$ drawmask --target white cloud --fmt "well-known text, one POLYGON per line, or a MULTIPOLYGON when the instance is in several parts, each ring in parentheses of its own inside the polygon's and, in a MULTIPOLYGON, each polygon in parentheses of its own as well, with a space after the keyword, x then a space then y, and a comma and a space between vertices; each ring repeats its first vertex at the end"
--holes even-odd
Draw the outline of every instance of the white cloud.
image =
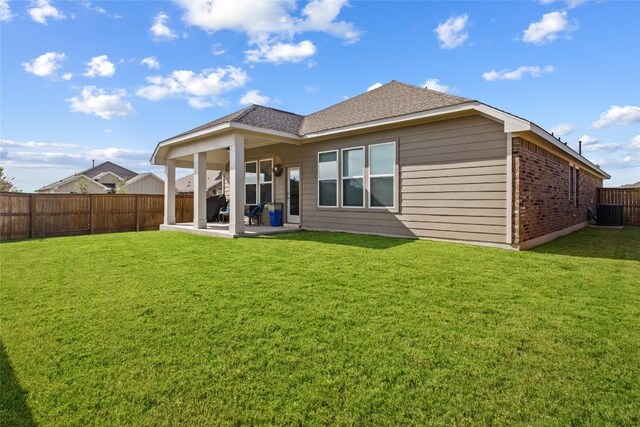
POLYGON ((7 0, 0 0, 0 21, 9 21, 12 19, 13 15, 7 0))
POLYGON ((65 60, 67 56, 63 53, 53 52, 48 52, 34 59, 30 62, 26 62, 22 64, 23 67, 26 72, 42 77, 52 76, 62 66, 61 62, 65 60))
POLYGON ((499 71, 493 70, 482 74, 483 78, 488 81, 505 80, 520 80, 524 75, 529 74, 533 77, 539 77, 546 73, 551 73, 555 70, 553 66, 547 66, 543 68, 536 66, 521 66, 514 70, 503 69, 499 71))
POLYGON ((552 133, 556 136, 563 136, 567 135, 571 133, 575 130, 574 126, 570 123, 562 123, 555 126, 550 129, 552 133))
POLYGON ((598 142, 598 139, 586 134, 584 135, 582 135, 579 139, 582 143, 583 147, 594 144, 598 142))
POLYGON ((437 35, 437 37, 440 42, 440 47, 444 49, 452 49, 461 46, 468 38, 467 25, 468 27, 468 15, 464 15, 452 17, 446 21, 438 25, 434 31, 437 35))
POLYGON ((299 43, 286 43, 278 42, 274 44, 258 42, 258 49, 249 50, 245 51, 247 62, 267 62, 277 64, 288 62, 298 63, 312 56, 317 52, 316 48, 312 42, 308 40, 304 40, 299 43))
POLYGON ((292 0, 256 1, 252 0, 175 0, 184 10, 183 18, 187 24, 196 26, 208 32, 227 30, 245 33, 249 39, 249 44, 258 48, 245 51, 248 62, 300 62, 316 53, 316 49, 312 42, 308 40, 298 43, 293 42, 294 37, 305 32, 323 32, 342 39, 349 44, 359 40, 361 33, 352 23, 337 20, 340 11, 348 4, 347 0, 312 0, 302 9, 299 16, 296 15, 297 3, 292 0), (269 59, 270 55, 280 59, 269 59))
POLYGON ((123 117, 132 114, 134 111, 131 105, 126 99, 127 93, 122 89, 118 89, 114 90, 109 93, 105 90, 94 86, 86 86, 82 89, 80 97, 73 97, 67 100, 71 105, 71 111, 80 112, 87 114, 93 114, 104 119, 110 119, 116 117, 123 117))
POLYGON ((226 49, 219 43, 216 43, 212 45, 212 54, 215 56, 220 56, 225 54, 226 53, 226 49))
POLYGON ((87 67, 85 72, 83 76, 92 78, 97 77, 110 77, 114 75, 116 71, 115 65, 109 61, 107 55, 102 55, 93 58, 87 63, 87 67))
POLYGON ((583 144, 583 151, 586 152, 592 152, 606 150, 611 152, 620 149, 622 146, 622 144, 616 143, 594 143, 584 146, 583 144))
POLYGON ((150 85, 139 88, 136 93, 139 96, 153 101, 157 101, 171 97, 187 98, 190 106, 197 109, 209 107, 220 102, 219 97, 223 94, 243 86, 248 82, 249 78, 244 70, 232 66, 228 66, 224 68, 206 69, 199 73, 188 70, 177 70, 165 77, 159 76, 154 76, 146 78, 150 85))
POLYGON ((551 42, 557 39, 561 33, 567 33, 577 29, 577 24, 571 25, 567 18, 569 14, 565 11, 555 11, 543 15, 542 19, 539 21, 531 23, 527 29, 523 33, 523 41, 527 43, 538 44, 538 45, 551 42))
POLYGON ((28 12, 32 20, 36 22, 41 24, 46 25, 49 18, 56 20, 62 20, 67 18, 64 14, 51 4, 50 0, 32 0, 31 4, 31 8, 28 9, 28 12))
POLYGON ((384 85, 378 81, 367 88, 367 92, 378 88, 384 85))
POLYGON ((586 2, 586 0, 569 0, 566 2, 568 10, 569 9, 572 9, 576 8, 580 6, 586 2))
POLYGON ((432 90, 445 93, 449 91, 449 86, 440 83, 438 79, 427 79, 423 84, 422 86, 430 90, 432 90))
POLYGON ((16 151, 6 150, 3 155, 3 163, 15 166, 33 167, 38 165, 45 166, 50 166, 54 165, 63 166, 73 166, 86 167, 90 165, 92 160, 97 160, 97 163, 108 160, 121 164, 129 164, 148 161, 151 153, 147 151, 124 148, 108 147, 110 148, 93 148, 81 150, 76 150, 72 153, 57 151, 16 151))
POLYGON ((342 8, 348 4, 347 0, 311 0, 302 11, 303 18, 298 24, 296 29, 298 32, 311 31, 325 32, 332 35, 343 39, 348 43, 356 43, 360 38, 361 34, 352 23, 336 20, 342 8))
POLYGON ((104 128, 103 133, 108 134, 114 133, 113 132, 113 130, 111 129, 105 129, 104 128))
POLYGON ((638 136, 633 137, 630 143, 628 148, 632 150, 635 150, 640 151, 640 135, 636 135, 638 136))
POLYGON ((158 40, 172 40, 178 38, 178 36, 167 24, 169 20, 169 16, 164 12, 160 12, 156 17, 152 26, 150 30, 154 37, 158 40))
POLYGON ((622 124, 626 125, 638 122, 640 122, 640 106, 612 106, 609 110, 601 114, 599 119, 592 124, 592 128, 598 129, 616 124, 622 124))
POLYGON ((262 95, 259 90, 249 90, 242 96, 239 102, 242 105, 258 104, 259 105, 267 105, 271 100, 270 96, 262 95))
POLYGON ((32 141, 21 142, 17 141, 9 140, 0 140, 0 147, 9 147, 32 148, 66 148, 77 147, 77 144, 59 143, 40 142, 32 141))
POLYGON ((156 57, 152 56, 151 57, 147 57, 145 58, 141 61, 141 65, 145 65, 150 69, 159 69, 160 65, 156 57))
POLYGON ((62 80, 68 81, 72 79, 73 78, 73 74, 71 73, 66 73, 61 76, 62 80))

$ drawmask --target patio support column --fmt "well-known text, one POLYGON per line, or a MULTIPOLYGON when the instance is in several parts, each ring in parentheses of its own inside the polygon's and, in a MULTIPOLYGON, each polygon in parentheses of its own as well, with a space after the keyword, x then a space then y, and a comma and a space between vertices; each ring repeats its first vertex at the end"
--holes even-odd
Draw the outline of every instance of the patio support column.
POLYGON ((206 177, 207 171, 206 152, 194 153, 194 176, 193 180, 194 184, 194 214, 193 227, 196 229, 204 229, 207 227, 206 210, 206 177))
POLYGON ((175 160, 171 159, 166 159, 165 169, 166 179, 164 185, 164 225, 172 225, 176 223, 175 206, 175 160))
POLYGON ((244 136, 235 134, 234 137, 234 142, 229 149, 229 154, 230 164, 229 168, 230 188, 229 187, 231 208, 229 218, 229 231, 233 234, 244 234, 244 190, 245 182, 244 171, 245 145, 244 136))

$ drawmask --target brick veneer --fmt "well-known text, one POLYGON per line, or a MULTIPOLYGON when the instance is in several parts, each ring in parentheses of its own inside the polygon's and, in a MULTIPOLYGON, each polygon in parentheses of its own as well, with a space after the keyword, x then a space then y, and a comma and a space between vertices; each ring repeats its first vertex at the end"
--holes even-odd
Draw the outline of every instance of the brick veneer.
POLYGON ((585 168, 580 168, 579 177, 579 194, 577 206, 574 200, 569 200, 570 174, 569 162, 522 138, 513 138, 513 227, 512 234, 513 244, 520 244, 526 241, 587 221, 587 208, 591 207, 595 211, 597 200, 596 188, 602 186, 602 179, 590 174, 585 168))

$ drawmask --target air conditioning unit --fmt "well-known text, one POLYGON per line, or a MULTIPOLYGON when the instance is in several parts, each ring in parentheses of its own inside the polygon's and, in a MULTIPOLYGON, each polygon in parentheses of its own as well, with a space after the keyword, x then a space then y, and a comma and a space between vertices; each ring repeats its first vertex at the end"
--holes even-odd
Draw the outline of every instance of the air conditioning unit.
POLYGON ((623 205, 613 204, 605 204, 603 205, 598 205, 597 210, 597 224, 600 226, 623 227, 623 205))

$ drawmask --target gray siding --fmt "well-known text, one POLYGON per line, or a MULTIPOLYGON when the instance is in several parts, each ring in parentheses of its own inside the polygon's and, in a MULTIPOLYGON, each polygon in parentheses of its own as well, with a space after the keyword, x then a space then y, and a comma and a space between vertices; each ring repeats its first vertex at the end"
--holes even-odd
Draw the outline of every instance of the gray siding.
MULTIPOLYGON (((285 165, 300 164, 302 174, 302 226, 306 228, 336 230, 377 234, 506 243, 506 211, 507 179, 506 157, 507 145, 502 125, 481 116, 471 116, 404 128, 296 146, 281 144, 246 150, 246 160, 274 157, 276 162, 285 165), (394 211, 382 210, 317 207, 317 153, 321 151, 368 145, 396 140, 400 180, 397 184, 399 206, 394 211)), ((275 202, 285 202, 286 172, 275 180, 275 202)))

